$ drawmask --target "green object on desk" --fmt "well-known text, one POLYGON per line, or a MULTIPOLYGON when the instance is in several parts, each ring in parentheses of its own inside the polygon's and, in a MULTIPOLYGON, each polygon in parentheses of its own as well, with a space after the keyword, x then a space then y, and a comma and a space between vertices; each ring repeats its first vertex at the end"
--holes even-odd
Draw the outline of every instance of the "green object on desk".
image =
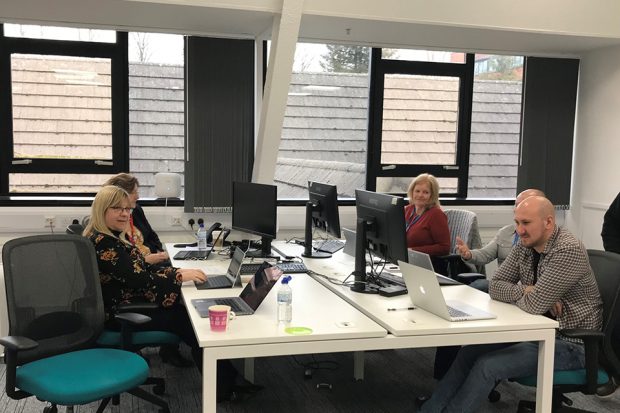
POLYGON ((288 327, 284 330, 287 334, 296 335, 307 335, 312 334, 313 330, 311 328, 305 327, 288 327))

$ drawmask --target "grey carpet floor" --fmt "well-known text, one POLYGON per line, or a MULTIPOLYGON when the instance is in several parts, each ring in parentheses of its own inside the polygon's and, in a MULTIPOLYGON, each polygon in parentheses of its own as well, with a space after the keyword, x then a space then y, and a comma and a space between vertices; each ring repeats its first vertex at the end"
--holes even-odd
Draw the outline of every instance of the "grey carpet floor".
MULTIPOLYGON (((357 382, 352 379, 353 363, 352 354, 346 353, 260 358, 255 361, 256 382, 265 386, 264 390, 242 402, 224 402, 218 404, 217 413, 274 412, 369 412, 384 413, 413 412, 415 396, 432 392, 436 382, 431 378, 434 349, 406 349, 400 350, 366 352, 365 380, 357 382), (304 372, 311 363, 320 368, 313 370, 311 378, 304 378, 304 372)), ((201 377, 195 368, 180 369, 161 363, 154 350, 147 350, 153 375, 167 377, 167 391, 163 397, 168 401, 172 412, 197 413, 201 411, 201 377)), ((498 386, 502 398, 496 403, 485 402, 479 412, 515 412, 519 399, 535 399, 535 390, 514 383, 503 383, 498 386)), ((577 394, 569 394, 575 406, 600 413, 620 412, 620 390, 613 397, 605 399, 577 394)), ((0 413, 20 413, 41 412, 45 404, 32 398, 19 401, 10 400, 3 391, 0 395, 0 413)), ((122 413, 156 412, 153 406, 129 395, 122 395, 120 406, 109 406, 105 412, 122 413)), ((96 411, 97 403, 75 407, 75 412, 91 413, 96 411)), ((0 383, 4 390, 5 376, 4 366, 0 366, 0 383)), ((188 355, 188 348, 182 348, 183 352, 188 355)))

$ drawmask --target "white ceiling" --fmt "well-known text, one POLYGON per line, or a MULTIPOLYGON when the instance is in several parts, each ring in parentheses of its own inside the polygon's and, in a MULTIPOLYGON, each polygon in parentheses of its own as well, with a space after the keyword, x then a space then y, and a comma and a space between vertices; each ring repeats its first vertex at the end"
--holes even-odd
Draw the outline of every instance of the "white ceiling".
MULTIPOLYGON (((274 16, 278 16, 274 1, 257 2, 251 11, 241 3, 249 3, 241 1, 192 1, 170 0, 165 1, 87 0, 2 0, 0 7, 0 21, 7 22, 62 25, 201 35, 248 38, 269 35, 274 16), (203 4, 198 6, 188 4, 203 4)), ((350 43, 370 46, 403 47, 464 51, 502 52, 530 55, 559 55, 578 56, 588 51, 620 44, 620 38, 589 35, 571 35, 498 28, 460 27, 454 25, 390 21, 365 18, 339 17, 315 14, 303 14, 299 38, 305 41, 350 43)))

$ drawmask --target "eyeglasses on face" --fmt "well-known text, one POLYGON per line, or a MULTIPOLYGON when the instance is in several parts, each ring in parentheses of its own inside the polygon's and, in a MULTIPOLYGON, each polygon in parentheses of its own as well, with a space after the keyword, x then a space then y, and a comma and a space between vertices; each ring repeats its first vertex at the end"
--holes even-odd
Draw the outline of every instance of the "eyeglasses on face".
POLYGON ((133 208, 129 207, 125 207, 115 206, 109 208, 111 209, 118 213, 125 212, 129 213, 130 215, 133 211, 133 208))

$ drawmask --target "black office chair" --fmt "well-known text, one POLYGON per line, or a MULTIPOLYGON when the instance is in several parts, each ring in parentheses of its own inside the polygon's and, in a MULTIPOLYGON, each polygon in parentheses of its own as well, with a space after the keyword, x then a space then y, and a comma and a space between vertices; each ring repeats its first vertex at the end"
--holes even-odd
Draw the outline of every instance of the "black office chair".
MULTIPOLYGON (((94 247, 88 239, 80 236, 50 234, 13 239, 5 244, 2 250, 10 336, 0 338, 0 344, 5 345, 6 377, 6 395, 16 400, 32 396, 51 403, 43 409, 43 413, 56 413, 58 405, 72 406, 102 400, 97 412, 102 412, 113 397, 125 391, 161 407, 159 412, 170 412, 167 403, 139 387, 147 381, 149 369, 143 358, 132 352, 119 349, 97 348, 96 341, 103 331, 104 321, 104 308, 94 247)), ((149 321, 148 317, 138 314, 125 314, 119 317, 124 324, 125 338, 130 335, 126 323, 142 324, 149 321)))
MULTIPOLYGON (((620 254, 610 252, 594 250, 588 250, 589 261, 595 275, 603 303, 603 324, 602 331, 578 330, 568 330, 562 331, 566 336, 580 338, 584 341, 586 364, 585 369, 561 371, 555 371, 553 377, 553 387, 552 412, 587 412, 584 410, 571 408, 572 401, 563 394, 577 391, 587 394, 594 394, 598 386, 607 383, 609 379, 608 372, 616 375, 620 374, 620 361, 613 347, 613 330, 620 316, 620 254)), ((524 413, 535 411, 535 403, 528 401, 520 401, 518 412, 524 413)), ((536 376, 531 376, 514 380, 524 385, 536 386, 536 376)))

